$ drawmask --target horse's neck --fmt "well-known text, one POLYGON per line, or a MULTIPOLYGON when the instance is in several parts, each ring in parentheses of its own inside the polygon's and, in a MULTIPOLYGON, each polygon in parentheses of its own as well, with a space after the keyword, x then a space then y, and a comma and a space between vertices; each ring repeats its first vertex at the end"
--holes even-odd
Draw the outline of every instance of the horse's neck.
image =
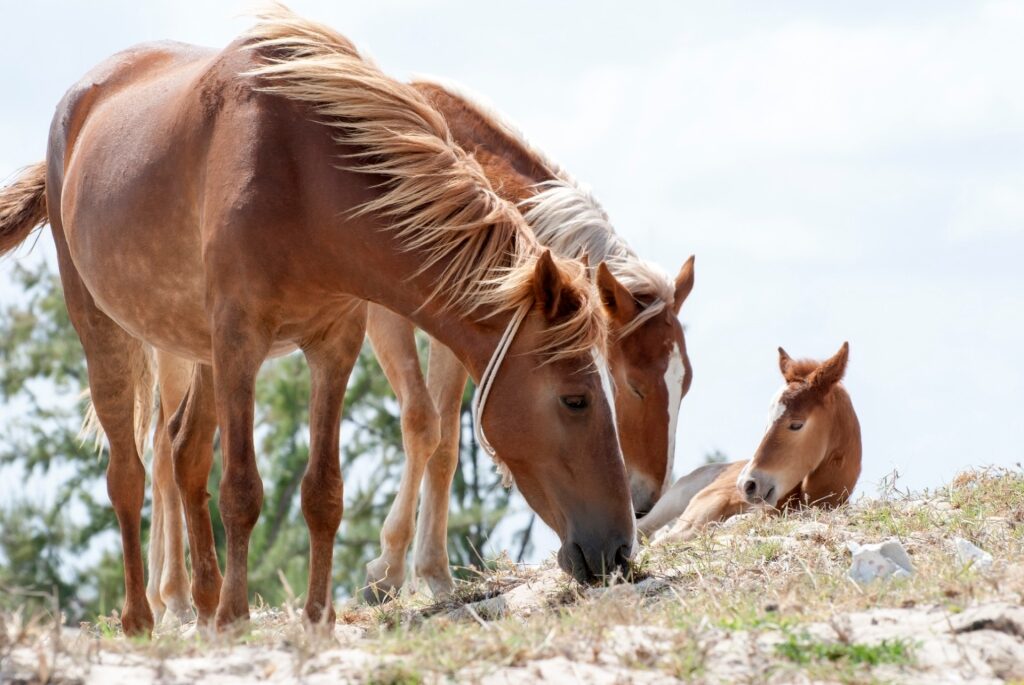
POLYGON ((829 405, 831 426, 825 457, 819 466, 806 477, 799 486, 799 498, 805 503, 836 506, 845 502, 853 492, 860 474, 862 450, 859 423, 848 394, 842 385, 835 385, 829 405))
POLYGON ((473 103, 437 84, 421 82, 413 84, 445 118, 454 141, 464 149, 472 153, 481 165, 496 191, 504 199, 514 202, 519 202, 532 196, 536 191, 535 186, 546 181, 559 180, 555 170, 521 139, 499 124, 473 103))

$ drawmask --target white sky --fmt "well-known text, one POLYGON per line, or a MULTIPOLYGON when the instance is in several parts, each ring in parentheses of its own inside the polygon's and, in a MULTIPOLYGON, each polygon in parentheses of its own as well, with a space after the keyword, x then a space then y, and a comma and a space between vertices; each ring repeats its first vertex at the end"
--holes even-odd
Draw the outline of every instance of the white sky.
MULTIPOLYGON (((683 312, 696 380, 683 404, 677 448, 677 475, 701 463, 705 453, 719 448, 735 460, 752 454, 765 424, 768 399, 780 383, 775 350, 780 343, 794 356, 828 356, 849 339, 851 358, 847 384, 862 422, 865 447, 862 492, 896 467, 903 483, 915 488, 937 486, 968 465, 1017 463, 1024 443, 1024 270, 1024 4, 1009 2, 857 2, 725 2, 623 3, 340 2, 293 0, 292 8, 339 28, 398 78, 420 73, 448 77, 482 94, 576 176, 591 185, 620 231, 640 253, 675 273, 688 254, 697 254, 697 284, 683 312)), ((0 48, 0 178, 43 156, 50 116, 63 91, 97 61, 135 42, 165 38, 222 46, 247 25, 241 4, 209 2, 62 2, 4 3, 0 48)), ((18 296, 2 280, 10 266, 0 264, 0 302, 18 296)))

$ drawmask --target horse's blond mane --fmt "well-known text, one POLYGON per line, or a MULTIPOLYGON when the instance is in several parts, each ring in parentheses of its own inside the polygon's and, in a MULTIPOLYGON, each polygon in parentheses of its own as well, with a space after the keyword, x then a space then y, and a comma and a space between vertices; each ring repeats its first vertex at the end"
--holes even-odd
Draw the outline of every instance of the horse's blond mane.
POLYGON ((416 81, 437 87, 460 99, 488 124, 517 142, 525 154, 531 156, 539 166, 550 170, 555 179, 538 184, 536 194, 521 204, 526 222, 540 243, 562 257, 577 260, 586 257, 593 269, 603 260, 617 279, 643 306, 639 315, 617 334, 622 338, 639 329, 646 321, 664 311, 674 300, 674 282, 661 268, 640 258, 615 231, 604 209, 588 189, 535 145, 513 124, 484 99, 463 86, 447 80, 431 77, 417 77, 416 81))
MULTIPOLYGON (((336 142, 361 150, 343 159, 348 168, 385 177, 380 196, 359 208, 361 213, 375 213, 397 232, 405 247, 423 255, 422 272, 439 269, 431 296, 464 313, 483 312, 484 316, 511 310, 533 299, 532 274, 541 249, 516 208, 496 195, 476 160, 454 143, 445 120, 416 89, 388 77, 360 55, 351 42, 328 27, 297 16, 281 4, 272 4, 257 12, 258 23, 245 36, 250 47, 260 52, 264 63, 249 73, 262 81, 261 90, 308 104, 318 121, 333 129, 336 142)), ((575 313, 546 331, 539 350, 553 359, 570 356, 604 344, 606 324, 592 284, 583 268, 571 260, 558 260, 558 267, 582 304, 575 313)))

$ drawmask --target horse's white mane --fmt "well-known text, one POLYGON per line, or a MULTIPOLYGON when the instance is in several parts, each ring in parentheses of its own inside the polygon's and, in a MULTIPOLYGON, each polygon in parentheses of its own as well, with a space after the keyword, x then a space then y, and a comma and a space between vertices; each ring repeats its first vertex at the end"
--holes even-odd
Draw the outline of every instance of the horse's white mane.
POLYGON ((593 269, 602 261, 607 264, 612 273, 633 296, 644 303, 643 311, 618 335, 625 336, 641 327, 647 320, 663 311, 674 300, 674 282, 659 266, 640 258, 613 228, 604 209, 588 190, 566 174, 559 173, 560 179, 540 184, 540 192, 522 203, 524 217, 540 242, 562 256, 577 259, 587 258, 593 269))

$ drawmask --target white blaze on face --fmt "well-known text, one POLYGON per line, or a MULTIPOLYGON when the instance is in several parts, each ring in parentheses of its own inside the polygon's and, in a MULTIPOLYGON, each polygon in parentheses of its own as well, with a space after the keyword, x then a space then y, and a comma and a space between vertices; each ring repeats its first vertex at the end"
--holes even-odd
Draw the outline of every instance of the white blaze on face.
POLYGON ((686 371, 679 346, 675 343, 670 356, 664 378, 668 395, 668 448, 666 473, 663 487, 667 487, 671 481, 674 465, 675 443, 679 413, 686 371))
POLYGON ((618 431, 613 380, 607 361, 601 354, 594 353, 594 362, 600 377, 601 383, 611 414, 613 428, 618 442, 618 431))
POLYGON ((777 421, 782 417, 786 410, 786 405, 781 402, 781 399, 788 387, 788 384, 784 384, 772 398, 769 409, 769 421, 765 432, 777 421))
MULTIPOLYGON (((601 382, 602 388, 609 406, 612 425, 615 435, 616 443, 619 450, 620 457, 625 465, 622 454, 618 431, 613 379, 607 361, 602 355, 595 353, 594 360, 601 382)), ((638 548, 637 530, 634 521, 633 532, 633 541, 630 554, 630 559, 634 556, 638 548)))

